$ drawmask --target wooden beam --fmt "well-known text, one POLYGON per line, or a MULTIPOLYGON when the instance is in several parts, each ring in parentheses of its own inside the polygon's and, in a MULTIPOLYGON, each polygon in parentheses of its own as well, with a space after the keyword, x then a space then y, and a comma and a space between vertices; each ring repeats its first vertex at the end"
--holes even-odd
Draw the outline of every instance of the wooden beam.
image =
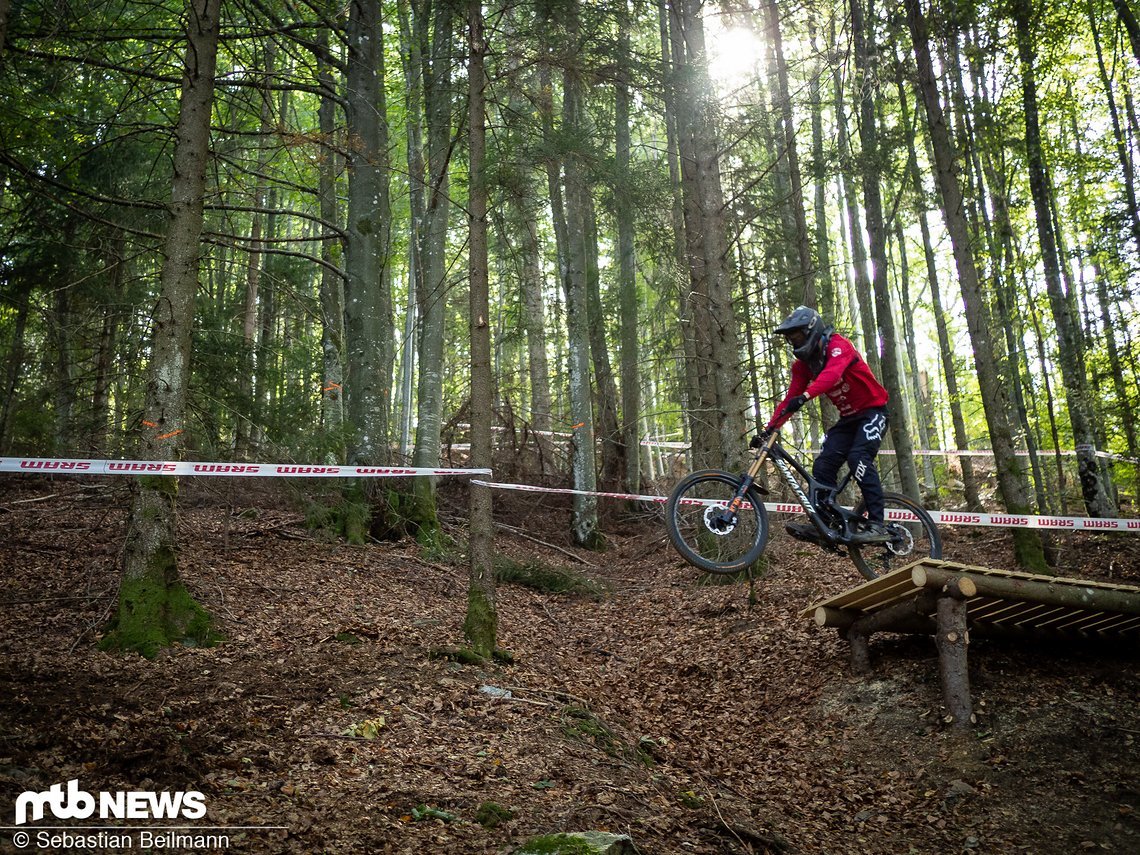
POLYGON ((1140 615, 1140 597, 1135 592, 1083 585, 1079 583, 1062 584, 1055 581, 1019 579, 1009 577, 958 572, 941 567, 918 565, 912 569, 912 579, 917 587, 941 587, 952 579, 968 579, 976 586, 976 595, 995 599, 1028 601, 1036 604, 1135 615, 1140 615))

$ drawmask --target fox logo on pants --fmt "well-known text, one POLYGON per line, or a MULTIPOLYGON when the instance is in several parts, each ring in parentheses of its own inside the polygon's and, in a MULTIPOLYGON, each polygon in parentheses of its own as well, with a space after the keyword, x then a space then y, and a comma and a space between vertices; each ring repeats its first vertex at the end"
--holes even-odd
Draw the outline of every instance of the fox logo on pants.
POLYGON ((879 413, 866 423, 863 428, 863 432, 869 441, 880 440, 884 435, 887 423, 886 415, 879 413))

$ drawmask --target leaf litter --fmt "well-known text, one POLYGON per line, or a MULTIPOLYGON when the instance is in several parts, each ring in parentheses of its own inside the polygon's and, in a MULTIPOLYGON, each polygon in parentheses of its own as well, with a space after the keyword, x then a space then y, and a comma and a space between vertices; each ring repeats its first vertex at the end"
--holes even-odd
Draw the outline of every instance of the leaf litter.
MULTIPOLYGON (((269 490, 247 489, 232 511, 207 490, 184 489, 179 525, 180 565, 188 587, 218 618, 227 642, 211 649, 171 648, 153 661, 98 652, 94 644, 113 607, 125 518, 122 490, 78 488, 73 481, 12 480, 0 492, 0 595, 6 617, 0 632, 0 814, 10 817, 18 794, 77 778, 88 791, 197 789, 205 794, 211 826, 283 826, 235 834, 228 852, 508 853, 534 834, 592 829, 630 835, 642 853, 1134 852, 1140 849, 1140 672, 1134 648, 975 641, 969 662, 978 725, 964 742, 943 724, 936 655, 930 639, 883 635, 872 644, 874 675, 852 676, 844 641, 798 616, 805 605, 860 582, 851 565, 775 534, 765 577, 748 584, 710 584, 670 551, 660 518, 612 514, 603 522, 610 548, 574 564, 599 584, 590 593, 546 593, 519 583, 498 586, 499 640, 514 664, 466 665, 437 653, 461 645, 467 579, 463 561, 433 557, 409 540, 355 547, 310 537, 302 514, 269 490)), ((500 530, 495 549, 512 563, 568 568, 567 506, 546 497, 517 505, 496 496, 498 512, 529 537, 500 530)), ((1140 584, 1140 547, 1125 537, 1073 534, 1058 543, 1066 574, 1140 584)), ((1008 537, 946 530, 946 557, 1009 567, 1012 551, 1008 537)), ((461 490, 451 497, 450 531, 461 534, 461 490)))

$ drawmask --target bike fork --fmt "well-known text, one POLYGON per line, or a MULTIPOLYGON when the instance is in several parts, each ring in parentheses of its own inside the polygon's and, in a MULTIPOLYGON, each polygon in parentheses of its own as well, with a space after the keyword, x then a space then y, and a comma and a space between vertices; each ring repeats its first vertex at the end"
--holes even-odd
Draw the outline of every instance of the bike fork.
POLYGON ((764 463, 767 458, 774 436, 766 445, 762 446, 747 469, 741 476, 741 481, 728 507, 731 512, 737 513, 744 504, 746 495, 755 483, 764 463))

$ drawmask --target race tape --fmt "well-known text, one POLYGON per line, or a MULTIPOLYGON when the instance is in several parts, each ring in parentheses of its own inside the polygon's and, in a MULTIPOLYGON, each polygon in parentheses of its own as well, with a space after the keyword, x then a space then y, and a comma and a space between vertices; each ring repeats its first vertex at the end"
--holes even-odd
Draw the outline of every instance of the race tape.
MULTIPOLYGON (((928 510, 928 514, 936 524, 1055 530, 1120 531, 1140 533, 1140 519, 1124 519, 953 512, 928 510)), ((664 504, 667 497, 610 492, 588 491, 565 488, 554 488, 492 482, 473 479, 471 484, 492 488, 521 491, 595 496, 664 504)), ((771 513, 792 514, 803 513, 803 508, 797 503, 765 503, 764 507, 771 513)), ((889 521, 913 521, 917 519, 913 514, 901 509, 887 509, 886 516, 889 521)), ((687 504, 726 505, 725 501, 694 499, 685 500, 687 504)))
MULTIPOLYGON (((993 450, 923 449, 913 449, 911 453, 915 456, 924 456, 941 457, 946 456, 978 458, 994 458, 993 450)), ((650 439, 642 439, 640 445, 648 447, 662 448, 672 450, 688 450, 691 446, 690 442, 678 441, 662 441, 650 439)), ((1140 461, 1134 458, 1089 448, 1093 455, 1099 459, 1136 464, 1140 461)), ((1040 458, 1059 456, 1075 457, 1079 451, 1085 452, 1085 448, 1079 446, 1077 450, 1039 450, 1035 453, 1040 458)), ((879 455, 893 456, 898 454, 895 449, 880 449, 879 455)), ((1012 453, 1018 457, 1030 457, 1029 451, 1017 450, 1012 453)), ((818 455, 822 449, 805 449, 804 454, 818 455)))
POLYGON ((159 461, 33 458, 0 458, 0 473, 109 475, 232 476, 281 477, 321 477, 334 478, 475 475, 491 475, 491 469, 439 469, 408 467, 252 463, 231 463, 184 461, 177 462, 159 461))

